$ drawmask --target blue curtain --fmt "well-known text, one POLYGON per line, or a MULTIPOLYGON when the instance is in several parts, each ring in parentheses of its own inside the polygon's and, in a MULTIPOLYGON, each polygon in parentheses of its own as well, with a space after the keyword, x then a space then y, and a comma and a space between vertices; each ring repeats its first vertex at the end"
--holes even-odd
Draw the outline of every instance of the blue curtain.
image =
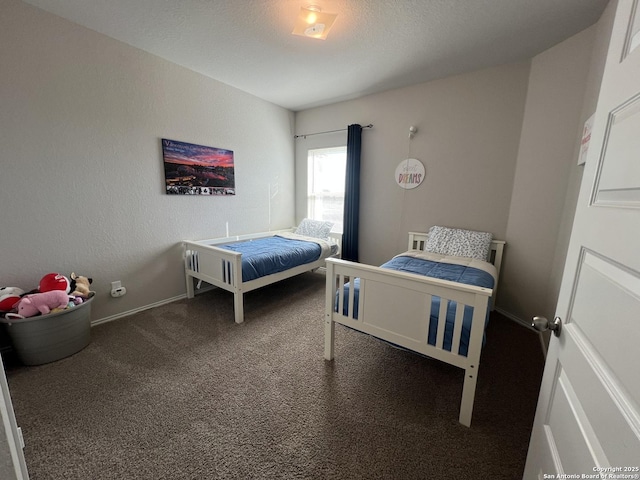
POLYGON ((345 191, 345 196, 343 216, 344 226, 342 240, 342 258, 346 260, 357 262, 358 258, 359 205, 360 189, 360 168, 362 127, 358 124, 348 125, 345 191))

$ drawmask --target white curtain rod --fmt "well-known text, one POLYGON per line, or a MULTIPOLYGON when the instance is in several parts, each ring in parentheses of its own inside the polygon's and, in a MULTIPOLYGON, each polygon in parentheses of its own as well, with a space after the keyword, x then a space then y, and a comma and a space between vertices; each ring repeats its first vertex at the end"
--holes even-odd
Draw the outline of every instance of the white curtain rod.
MULTIPOLYGON (((319 135, 323 134, 334 133, 349 130, 346 128, 342 129, 320 132, 306 134, 298 135, 294 135, 294 138, 305 138, 308 136, 319 135)), ((373 127, 372 123, 362 127, 363 129, 366 128, 371 128, 373 127)))

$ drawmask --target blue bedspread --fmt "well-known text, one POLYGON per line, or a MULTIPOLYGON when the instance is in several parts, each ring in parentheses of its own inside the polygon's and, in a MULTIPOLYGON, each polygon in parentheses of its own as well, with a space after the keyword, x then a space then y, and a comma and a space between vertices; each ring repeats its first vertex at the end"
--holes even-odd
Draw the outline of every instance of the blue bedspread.
MULTIPOLYGON (((416 258, 409 256, 397 256, 380 267, 413 273, 455 282, 489 288, 494 288, 494 279, 492 275, 482 270, 462 265, 443 263, 416 258)), ((473 309, 469 306, 465 306, 459 351, 460 355, 467 356, 473 309)), ((444 349, 451 351, 456 302, 448 301, 444 340, 444 349)), ((441 298, 433 296, 432 300, 428 340, 428 344, 435 345, 438 323, 438 318, 441 298)), ((354 317, 357 319, 359 280, 356 278, 354 282, 355 288, 354 297, 354 317)), ((345 284, 345 290, 343 314, 347 316, 348 308, 348 294, 349 284, 345 284)), ((489 319, 489 307, 485 319, 485 329, 489 319)), ((336 302, 335 311, 338 307, 336 302)))
POLYGON ((219 247, 242 253, 242 280, 245 282, 290 269, 297 266, 313 262, 319 259, 323 248, 316 242, 274 236, 243 242, 223 245, 219 247))

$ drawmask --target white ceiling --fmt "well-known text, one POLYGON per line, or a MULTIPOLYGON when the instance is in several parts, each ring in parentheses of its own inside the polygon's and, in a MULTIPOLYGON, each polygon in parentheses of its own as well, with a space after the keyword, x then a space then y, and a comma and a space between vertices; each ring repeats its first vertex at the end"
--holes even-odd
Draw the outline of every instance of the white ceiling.
POLYGON ((269 101, 295 111, 487 67, 526 60, 588 27, 598 20, 608 0, 110 0, 24 0, 28 3, 269 101), (319 5, 323 11, 339 14, 327 41, 290 35, 301 6, 319 5))

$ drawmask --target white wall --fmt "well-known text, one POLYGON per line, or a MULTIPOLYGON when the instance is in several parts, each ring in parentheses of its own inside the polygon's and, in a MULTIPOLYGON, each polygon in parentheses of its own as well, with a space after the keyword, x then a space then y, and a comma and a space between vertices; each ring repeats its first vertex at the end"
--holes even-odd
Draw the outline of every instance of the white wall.
MULTIPOLYGON (((543 315, 553 319, 561 275, 566 255, 566 249, 577 198, 576 180, 581 176, 582 167, 577 165, 580 141, 584 121, 592 114, 583 108, 585 104, 591 104, 592 88, 586 97, 596 30, 593 26, 535 57, 532 62, 527 99, 507 231, 508 250, 505 256, 499 307, 523 321, 529 321, 535 315, 543 315)), ((599 83, 602 71, 593 78, 599 83)))
POLYGON ((180 242, 184 239, 200 239, 224 236, 227 221, 231 235, 292 226, 294 219, 294 182, 293 114, 287 110, 18 1, 0 0, 0 93, 1 231, 0 284, 30 290, 46 272, 77 273, 93 277, 97 296, 93 304, 93 320, 106 318, 185 294, 180 242), (160 138, 166 138, 234 150, 237 195, 225 197, 165 195, 160 138), (121 280, 129 292, 117 300, 109 297, 110 281, 121 280), (272 203, 272 225, 268 225, 269 184, 277 184, 279 193, 272 203))
MULTIPOLYGON (((569 242, 576 206, 584 169, 584 165, 578 167, 572 164, 570 170, 570 177, 566 187, 565 206, 563 212, 557 241, 551 277, 548 286, 547 304, 544 311, 550 314, 555 311, 564 268, 564 263, 569 242)), ((594 36, 588 73, 587 72, 584 99, 579 117, 581 126, 595 111, 607 54, 615 9, 615 2, 611 2, 604 11, 600 20, 592 27, 594 36)), ((580 146, 576 142, 573 157, 578 159, 580 146)))
MULTIPOLYGON (((352 123, 373 124, 373 128, 363 130, 361 175, 360 258, 364 263, 379 264, 406 249, 408 230, 422 231, 435 224, 489 231, 499 238, 505 237, 529 71, 529 63, 497 67, 364 97, 358 99, 296 113, 296 133, 301 134, 339 129, 352 123), (426 179, 417 189, 405 190, 396 185, 394 173, 397 165, 409 156, 421 160, 426 169, 426 179), (419 129, 413 140, 409 141, 409 128, 413 124, 419 129)), ((312 136, 296 139, 296 216, 301 219, 306 213, 306 183, 306 149, 346 143, 346 133, 338 134, 312 136)))

